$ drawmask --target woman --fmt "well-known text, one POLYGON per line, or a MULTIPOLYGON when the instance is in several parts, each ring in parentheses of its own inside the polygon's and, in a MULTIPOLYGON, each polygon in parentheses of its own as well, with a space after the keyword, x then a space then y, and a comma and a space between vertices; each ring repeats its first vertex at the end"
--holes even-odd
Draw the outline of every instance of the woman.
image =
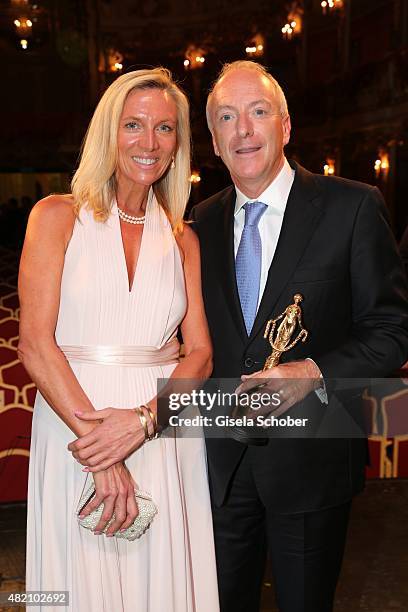
POLYGON ((201 297, 199 251, 195 234, 181 223, 188 194, 189 158, 189 113, 187 100, 164 68, 122 74, 105 92, 90 123, 77 172, 72 183, 73 196, 51 196, 37 203, 30 216, 21 261, 19 287, 21 304, 20 357, 38 387, 33 420, 28 497, 27 590, 67 590, 70 594, 69 610, 77 612, 216 612, 218 608, 214 551, 203 439, 178 439, 176 435, 147 441, 142 420, 134 408, 147 403, 153 415, 141 408, 152 434, 157 378, 206 378, 211 370, 211 346, 201 297), (128 458, 113 443, 109 466, 87 475, 66 447, 76 437, 85 440, 119 418, 128 458), (137 513, 134 485, 150 493, 159 510, 148 531, 135 542, 113 537, 114 533, 131 525, 137 513), (82 513, 86 515, 103 502, 105 510, 94 534, 78 524, 76 509, 87 478, 95 481, 96 497, 82 513), (186 350, 186 358, 178 364, 177 330, 180 323, 186 350), (114 513, 116 518, 104 535, 103 531, 114 513))

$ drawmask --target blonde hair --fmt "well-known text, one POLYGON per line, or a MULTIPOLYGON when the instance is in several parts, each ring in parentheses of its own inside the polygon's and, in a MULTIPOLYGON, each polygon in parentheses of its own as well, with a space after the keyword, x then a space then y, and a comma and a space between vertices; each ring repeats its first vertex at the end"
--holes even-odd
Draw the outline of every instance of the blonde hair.
POLYGON ((189 106, 187 97, 173 80, 170 71, 162 67, 153 69, 133 71, 122 75, 113 82, 105 92, 98 104, 90 123, 82 146, 80 162, 71 182, 71 187, 74 198, 74 210, 77 217, 83 205, 93 212, 95 220, 103 222, 109 217, 116 190, 116 173, 118 162, 117 136, 120 118, 126 98, 134 90, 153 89, 157 88, 168 93, 174 99, 177 109, 177 148, 175 156, 175 168, 168 169, 152 187, 159 203, 166 213, 175 232, 182 230, 184 214, 190 191, 190 137, 189 106))
POLYGON ((211 108, 215 89, 219 82, 228 74, 234 70, 243 69, 259 73, 262 76, 268 79, 272 86, 279 103, 279 109, 282 117, 284 118, 289 115, 287 102, 283 91, 277 80, 270 74, 264 66, 256 62, 248 60, 238 60, 233 62, 224 64, 217 78, 210 89, 207 100, 206 111, 207 122, 209 130, 213 133, 213 127, 211 115, 211 108))

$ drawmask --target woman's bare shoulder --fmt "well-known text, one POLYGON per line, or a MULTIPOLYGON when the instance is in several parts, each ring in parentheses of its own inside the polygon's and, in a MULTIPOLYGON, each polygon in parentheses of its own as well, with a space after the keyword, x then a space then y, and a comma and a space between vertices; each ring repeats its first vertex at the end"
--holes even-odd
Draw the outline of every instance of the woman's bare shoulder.
POLYGON ((70 238, 75 221, 74 204, 73 196, 69 194, 53 194, 38 201, 34 206, 31 211, 29 219, 29 227, 38 231, 62 236, 67 240, 70 238))
POLYGON ((38 217, 45 217, 49 218, 62 216, 66 217, 75 216, 73 206, 74 202, 72 194, 52 194, 38 201, 34 206, 31 213, 38 217))
POLYGON ((69 194, 52 194, 38 201, 34 206, 30 214, 30 221, 42 224, 51 222, 59 226, 68 225, 74 222, 75 216, 73 204, 74 204, 73 196, 69 194))
POLYGON ((182 232, 179 232, 176 239, 180 249, 181 249, 184 260, 197 257, 200 251, 199 246, 199 241, 197 235, 188 223, 184 223, 182 232))

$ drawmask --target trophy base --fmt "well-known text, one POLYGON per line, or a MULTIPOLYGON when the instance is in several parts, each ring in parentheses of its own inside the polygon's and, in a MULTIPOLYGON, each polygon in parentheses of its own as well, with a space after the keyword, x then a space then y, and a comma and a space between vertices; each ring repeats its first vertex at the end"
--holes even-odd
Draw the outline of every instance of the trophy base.
POLYGON ((228 433, 229 437, 233 439, 238 442, 251 446, 265 446, 268 442, 268 438, 252 436, 250 431, 244 427, 234 426, 229 428, 228 433))

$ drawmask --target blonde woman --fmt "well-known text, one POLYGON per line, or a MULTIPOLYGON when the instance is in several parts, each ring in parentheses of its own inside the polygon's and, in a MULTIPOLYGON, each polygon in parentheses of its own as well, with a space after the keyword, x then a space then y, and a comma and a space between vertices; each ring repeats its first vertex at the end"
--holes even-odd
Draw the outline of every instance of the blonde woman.
POLYGON ((69 610, 80 612, 217 612, 218 603, 211 517, 203 439, 178 439, 175 435, 146 441, 145 423, 150 437, 154 427, 157 378, 205 378, 211 371, 211 348, 201 295, 199 247, 192 231, 182 221, 188 194, 190 143, 188 101, 166 69, 134 71, 119 77, 104 94, 90 123, 70 196, 50 196, 36 204, 30 216, 21 262, 19 284, 21 307, 19 355, 39 389, 34 408, 28 494, 27 590, 69 590, 69 610), (135 542, 113 536, 130 525, 138 512, 134 496, 135 485, 151 493, 159 511, 148 531, 135 542), (96 496, 83 511, 84 516, 102 503, 105 509, 94 534, 79 525, 75 511, 86 479, 95 482, 96 496), (180 324, 186 348, 186 358, 179 364, 176 334, 180 324), (116 520, 103 532, 113 513, 116 520))

